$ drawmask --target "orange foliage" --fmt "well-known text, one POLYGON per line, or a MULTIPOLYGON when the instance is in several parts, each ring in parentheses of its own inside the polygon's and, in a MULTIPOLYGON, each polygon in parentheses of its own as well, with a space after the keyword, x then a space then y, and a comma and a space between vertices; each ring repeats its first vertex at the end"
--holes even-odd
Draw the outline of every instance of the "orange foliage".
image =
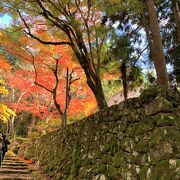
MULTIPOLYGON (((50 90, 54 89, 55 78, 52 69, 55 65, 55 59, 60 58, 58 71, 59 83, 57 94, 58 94, 57 100, 61 106, 63 111, 65 106, 66 70, 67 66, 70 72, 75 68, 77 68, 74 73, 75 78, 81 78, 72 84, 71 89, 72 100, 71 100, 68 112, 68 116, 77 118, 81 118, 83 116, 87 116, 94 112, 97 107, 96 101, 93 94, 89 88, 86 82, 86 78, 84 72, 80 67, 76 60, 72 55, 72 50, 67 46, 47 46, 43 45, 36 41, 22 34, 16 43, 6 40, 4 41, 4 45, 9 53, 16 55, 20 58, 20 65, 21 69, 11 72, 8 76, 9 85, 17 89, 22 93, 34 82, 35 76, 33 65, 33 59, 36 68, 37 74, 37 82, 41 84, 50 90)), ((54 105, 51 107, 52 111, 49 111, 49 104, 51 97, 50 93, 41 88, 36 86, 32 86, 30 90, 25 94, 23 99, 19 102, 18 109, 21 110, 30 111, 41 118, 46 119, 48 115, 53 115, 57 116, 54 105), (31 101, 28 100, 31 99, 31 101)), ((11 103, 11 107, 15 107, 17 103, 11 103)), ((46 38, 52 39, 48 33, 46 38)))
POLYGON ((0 72, 3 72, 1 71, 6 72, 10 71, 11 66, 7 61, 3 55, 0 55, 0 72))

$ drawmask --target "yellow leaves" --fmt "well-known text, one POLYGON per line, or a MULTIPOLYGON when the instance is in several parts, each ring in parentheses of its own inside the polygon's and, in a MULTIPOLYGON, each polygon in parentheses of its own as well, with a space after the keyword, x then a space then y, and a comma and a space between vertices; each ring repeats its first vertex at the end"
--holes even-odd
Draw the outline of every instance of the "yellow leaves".
POLYGON ((1 103, 0 104, 0 120, 2 120, 5 124, 7 122, 11 115, 14 115, 15 117, 15 113, 5 105, 1 103))
MULTIPOLYGON (((5 123, 7 122, 11 115, 14 115, 15 117, 15 113, 5 105, 4 104, 0 102, 0 120, 1 120, 5 123)), ((4 81, 0 79, 0 94, 8 94, 8 91, 5 87, 5 83, 4 81)))
POLYGON ((4 80, 1 80, 0 78, 0 86, 3 86, 5 84, 4 80))
POLYGON ((92 102, 88 102, 87 104, 86 102, 86 108, 85 106, 84 112, 86 116, 90 115, 92 112, 96 107, 96 103, 92 102))
POLYGON ((5 83, 3 80, 0 80, 0 94, 8 94, 8 90, 4 87, 5 83))
POLYGON ((4 123, 7 122, 8 117, 9 119, 10 114, 9 114, 6 112, 7 106, 3 104, 0 103, 0 118, 4 123))
MULTIPOLYGON (((3 121, 3 123, 6 123, 10 117, 11 115, 14 115, 15 116, 15 113, 11 110, 12 109, 6 108, 6 111, 1 112, 1 110, 0 110, 0 120, 2 120, 3 121)), ((2 108, 0 107, 0 109, 2 108)), ((1 106, 1 105, 0 105, 1 106)))
POLYGON ((1 88, 0 86, 0 94, 8 94, 8 90, 3 87, 1 88))

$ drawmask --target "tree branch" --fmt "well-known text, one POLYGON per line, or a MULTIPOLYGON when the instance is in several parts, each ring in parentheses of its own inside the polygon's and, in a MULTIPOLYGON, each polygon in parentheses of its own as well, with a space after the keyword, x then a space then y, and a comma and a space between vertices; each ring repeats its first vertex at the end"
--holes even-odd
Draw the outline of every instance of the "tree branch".
POLYGON ((136 64, 138 60, 146 49, 149 47, 149 43, 139 54, 137 58, 136 58, 134 63, 133 64, 134 67, 135 65, 136 64))
POLYGON ((25 20, 22 16, 19 10, 17 10, 18 13, 25 26, 27 30, 24 30, 24 32, 34 39, 35 39, 41 43, 45 45, 71 45, 69 46, 73 45, 69 42, 65 41, 57 42, 45 41, 41 39, 33 34, 31 32, 30 28, 25 20))

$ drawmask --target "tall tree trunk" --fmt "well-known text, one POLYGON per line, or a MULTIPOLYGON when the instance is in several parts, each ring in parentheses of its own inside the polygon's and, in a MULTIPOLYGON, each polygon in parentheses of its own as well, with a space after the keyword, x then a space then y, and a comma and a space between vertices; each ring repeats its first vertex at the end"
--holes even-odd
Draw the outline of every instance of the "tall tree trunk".
POLYGON ((128 93, 127 81, 126 74, 126 64, 124 63, 122 63, 121 70, 122 75, 123 87, 123 94, 125 99, 127 99, 128 93))
POLYGON ((180 44, 180 6, 178 2, 174 2, 173 5, 173 10, 174 18, 176 26, 177 36, 179 38, 177 38, 180 44))
POLYGON ((149 52, 150 50, 149 55, 150 60, 152 60, 153 62, 154 56, 154 51, 152 42, 150 32, 150 27, 149 20, 146 15, 146 10, 144 9, 142 13, 142 25, 144 28, 146 35, 147 40, 149 47, 149 52))
POLYGON ((101 82, 98 78, 96 80, 94 84, 94 81, 91 79, 92 78, 87 76, 87 83, 90 88, 92 91, 96 99, 96 101, 100 110, 104 109, 104 108, 108 107, 107 104, 107 102, 106 102, 103 90, 101 82))
MULTIPOLYGON (((176 26, 176 36, 175 40, 176 44, 179 44, 177 48, 180 48, 180 3, 173 1, 172 6, 173 13, 174 17, 174 22, 176 26)), ((174 60, 174 75, 175 73, 176 81, 177 85, 180 85, 180 61, 179 57, 176 57, 174 60)))
POLYGON ((149 15, 151 31, 152 33, 152 37, 154 53, 154 60, 153 58, 155 68, 156 70, 157 75, 157 79, 158 85, 162 87, 167 88, 169 87, 168 73, 167 72, 165 56, 164 55, 162 42, 161 38, 159 25, 157 16, 155 8, 155 5, 153 0, 146 0, 147 4, 148 11, 149 15))

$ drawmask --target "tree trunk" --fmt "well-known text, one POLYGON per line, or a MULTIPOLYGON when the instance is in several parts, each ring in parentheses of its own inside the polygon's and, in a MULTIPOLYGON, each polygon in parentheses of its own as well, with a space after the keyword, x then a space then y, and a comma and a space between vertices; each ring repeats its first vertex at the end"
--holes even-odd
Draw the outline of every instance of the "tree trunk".
MULTIPOLYGON (((61 110, 61 108, 57 101, 56 96, 56 90, 54 89, 52 93, 53 97, 54 104, 56 108, 59 113, 60 117, 60 121, 63 121, 63 114, 61 110)), ((64 123, 62 122, 60 122, 60 126, 62 123, 62 127, 64 123)))
POLYGON ((29 130, 29 132, 33 132, 32 131, 35 125, 36 119, 36 118, 33 114, 32 116, 32 120, 29 130))
POLYGON ((96 101, 100 110, 101 110, 108 107, 107 103, 106 102, 102 86, 101 82, 97 77, 94 82, 93 80, 90 75, 91 74, 85 76, 87 76, 87 83, 90 88, 92 91, 96 99, 96 101))
POLYGON ((65 108, 63 116, 63 124, 66 128, 67 124, 67 115, 69 100, 69 70, 67 67, 66 78, 66 97, 65 108))
POLYGON ((154 51, 152 42, 150 32, 150 26, 148 18, 147 18, 145 10, 142 12, 142 25, 144 28, 146 35, 147 40, 149 47, 149 52, 150 50, 149 55, 149 57, 152 62, 154 58, 154 51))
MULTIPOLYGON (((72 48, 79 62, 85 73, 87 79, 87 83, 90 88, 92 91, 96 99, 96 101, 100 110, 108 107, 105 97, 98 71, 97 72, 95 68, 93 65, 92 59, 90 59, 88 52, 83 40, 81 33, 80 34, 78 30, 76 32, 78 39, 76 40, 77 44, 77 45, 72 46, 72 48)), ((75 44, 74 42, 71 43, 75 44)), ((100 68, 99 66, 98 68, 100 68)))
POLYGON ((123 94, 125 99, 127 99, 128 93, 127 81, 126 74, 126 64, 124 63, 122 63, 121 70, 122 75, 123 87, 123 94))
POLYGON ((85 72, 87 79, 87 83, 90 88, 92 91, 94 95, 99 108, 101 110, 108 107, 107 103, 105 99, 105 97, 102 86, 100 79, 96 76, 94 77, 91 72, 89 72, 88 68, 83 68, 85 72))
POLYGON ((154 60, 153 58, 155 69, 156 69, 157 79, 158 85, 164 88, 168 88, 169 87, 168 72, 167 74, 166 62, 163 50, 162 40, 161 39, 160 30, 158 22, 157 13, 156 15, 155 5, 153 0, 146 0, 147 4, 148 11, 149 15, 151 31, 152 33, 152 37, 154 53, 154 60))
POLYGON ((5 125, 7 125, 6 134, 9 134, 10 130, 10 126, 9 123, 10 125, 10 120, 7 120, 7 124, 5 125))
MULTIPOLYGON (((174 22, 176 26, 176 37, 175 41, 178 45, 179 42, 179 47, 176 48, 180 48, 180 3, 176 2, 173 2, 173 6, 172 7, 174 18, 174 22)), ((176 79, 176 82, 179 87, 180 83, 180 62, 179 57, 176 57, 174 60, 174 71, 176 79)))
POLYGON ((10 119, 9 124, 9 131, 11 139, 14 139, 15 135, 14 126, 14 122, 15 116, 14 116, 10 119))
POLYGON ((173 6, 173 10, 174 18, 176 26, 177 35, 178 39, 177 37, 179 44, 180 42, 180 6, 178 2, 175 2, 173 6))

